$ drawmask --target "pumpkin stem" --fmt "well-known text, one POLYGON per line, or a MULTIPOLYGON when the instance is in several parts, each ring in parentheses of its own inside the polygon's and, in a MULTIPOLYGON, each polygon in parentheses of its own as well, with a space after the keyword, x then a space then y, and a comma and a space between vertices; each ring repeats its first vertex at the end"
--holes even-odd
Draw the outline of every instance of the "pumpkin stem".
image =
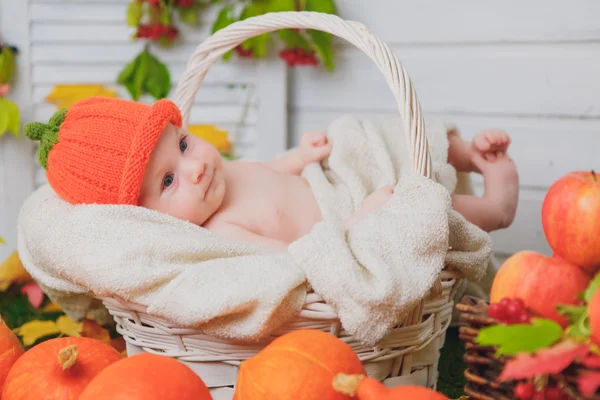
POLYGON ((76 363, 78 354, 77 349, 77 345, 69 345, 59 351, 58 356, 58 361, 63 371, 68 369, 76 363))
POLYGON ((592 178, 593 176, 594 183, 597 183, 598 181, 596 172, 593 170, 591 170, 592 178))
POLYGON ((358 389, 360 384, 365 377, 364 375, 349 375, 342 373, 338 373, 334 378, 332 382, 333 388, 338 392, 344 394, 348 396, 356 396, 358 389))

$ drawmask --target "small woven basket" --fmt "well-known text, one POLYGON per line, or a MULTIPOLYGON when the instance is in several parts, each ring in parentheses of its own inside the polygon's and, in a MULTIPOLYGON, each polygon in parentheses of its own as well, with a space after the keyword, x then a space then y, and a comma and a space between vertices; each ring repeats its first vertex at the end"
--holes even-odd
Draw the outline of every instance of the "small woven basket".
MULTIPOLYGON (((468 366, 465 372, 466 383, 464 391, 471 399, 480 400, 507 400, 514 399, 514 388, 520 381, 499 382, 498 379, 509 357, 496 357, 494 347, 478 345, 475 341, 480 329, 489 326, 499 324, 497 320, 488 316, 487 311, 489 302, 466 296, 456 306, 456 310, 459 314, 460 322, 464 325, 459 328, 459 339, 463 341, 465 345, 464 361, 468 366)), ((573 399, 600 400, 600 395, 584 398, 579 394, 576 379, 582 374, 589 372, 599 372, 596 370, 592 371, 579 364, 575 363, 559 374, 548 376, 548 383, 558 386, 573 399)))
MULTIPOLYGON (((126 339, 128 354, 147 352, 161 354, 179 359, 200 375, 217 399, 231 399, 240 363, 256 354, 276 337, 293 330, 302 329, 318 329, 335 335, 350 345, 365 365, 368 374, 390 386, 405 385, 418 385, 432 388, 436 387, 439 352, 452 317, 454 296, 459 284, 458 274, 444 269, 427 296, 417 305, 403 322, 392 330, 386 338, 373 348, 365 347, 344 330, 335 311, 317 293, 309 293, 302 310, 297 316, 269 338, 259 343, 246 343, 232 342, 205 335, 199 330, 179 328, 165 320, 148 314, 145 307, 115 298, 103 298, 103 303, 116 321, 118 332, 126 339)), ((407 73, 391 50, 360 23, 344 20, 334 15, 309 12, 283 12, 263 15, 235 23, 217 32, 198 47, 190 58, 184 75, 178 86, 175 101, 182 112, 184 127, 188 123, 191 106, 209 68, 225 54, 248 38, 280 29, 293 28, 321 30, 346 39, 367 54, 379 67, 395 96, 412 158, 413 171, 428 177, 432 176, 430 155, 420 105, 407 73)))

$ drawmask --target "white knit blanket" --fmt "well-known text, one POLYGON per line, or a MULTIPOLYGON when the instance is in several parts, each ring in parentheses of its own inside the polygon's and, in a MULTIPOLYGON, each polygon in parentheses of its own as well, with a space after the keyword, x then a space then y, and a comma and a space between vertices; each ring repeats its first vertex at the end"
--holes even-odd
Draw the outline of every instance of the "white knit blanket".
POLYGON ((149 313, 165 318, 182 327, 196 327, 213 336, 234 339, 259 339, 275 330, 301 310, 309 286, 335 308, 345 329, 366 345, 375 345, 425 296, 445 264, 457 268, 469 279, 477 281, 487 274, 492 244, 488 235, 452 210, 450 195, 456 184, 456 172, 446 161, 447 152, 446 125, 429 121, 427 126, 437 183, 411 173, 400 120, 377 127, 374 123, 346 116, 333 122, 327 131, 334 150, 326 161, 309 165, 302 173, 311 186, 324 215, 324 221, 316 225, 312 231, 289 246, 288 252, 280 253, 253 245, 226 240, 201 227, 149 210, 132 206, 90 205, 73 206, 61 200, 47 184, 30 195, 22 208, 18 222, 18 250, 25 267, 48 294, 73 318, 80 319, 94 304, 93 297, 117 296, 148 307, 149 313), (388 203, 344 232, 342 220, 358 208, 365 197, 378 188, 397 183, 396 191, 388 203))

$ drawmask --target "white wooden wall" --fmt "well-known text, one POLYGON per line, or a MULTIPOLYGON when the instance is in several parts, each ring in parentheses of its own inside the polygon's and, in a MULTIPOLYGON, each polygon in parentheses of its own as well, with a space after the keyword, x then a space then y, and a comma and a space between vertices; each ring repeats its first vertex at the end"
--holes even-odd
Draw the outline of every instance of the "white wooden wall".
MULTIPOLYGON (((143 49, 143 43, 130 41, 133 29, 124 24, 128 0, 0 0, 0 38, 19 47, 19 77, 14 98, 22 109, 24 122, 31 120, 46 122, 57 109, 55 105, 46 103, 45 98, 56 84, 82 83, 103 84, 118 91, 120 97, 130 98, 125 89, 115 84, 119 71, 143 49)), ((284 151, 287 145, 286 80, 286 69, 283 63, 273 60, 259 63, 248 61, 216 64, 209 72, 196 97, 190 120, 191 124, 214 124, 228 131, 237 155, 250 158, 263 159, 284 151)), ((0 138, 0 235, 6 238, 7 246, 0 246, 0 261, 15 247, 16 221, 18 211, 23 201, 34 188, 45 182, 44 170, 36 166, 35 152, 28 139, 0 138)), ((205 15, 199 27, 183 29, 183 41, 169 50, 153 46, 150 50, 168 65, 173 83, 170 99, 174 97, 176 84, 185 70, 187 60, 197 46, 209 35, 211 23, 215 16, 213 12, 205 15)), ((148 96, 141 101, 150 102, 155 101, 148 96)))
MULTIPOLYGON (((494 249, 501 258, 520 250, 531 249, 550 255, 541 226, 541 203, 549 185, 570 170, 600 168, 600 162, 596 151, 600 144, 600 1, 531 0, 527 1, 509 0, 498 2, 475 0, 436 1, 432 0, 397 1, 387 0, 339 0, 341 17, 361 22, 392 47, 413 80, 426 117, 442 117, 455 121, 467 139, 486 127, 504 129, 513 136, 513 144, 510 151, 519 168, 521 187, 518 214, 511 228, 493 233, 494 249)), ((346 112, 362 116, 383 117, 396 115, 395 102, 383 78, 369 59, 347 43, 340 43, 337 71, 333 74, 300 68, 292 73, 289 90, 292 143, 296 143, 303 130, 325 128, 328 122, 346 112)))
MULTIPOLYGON (((550 253, 539 223, 541 202, 548 186, 567 171, 600 167, 594 152, 600 145, 600 4, 597 0, 531 0, 527 1, 435 0, 336 0, 343 18, 361 21, 394 49, 413 79, 426 115, 444 117, 456 121, 467 138, 484 128, 505 128, 513 137, 512 154, 519 166, 522 188, 518 216, 512 228, 494 234, 496 252, 502 257, 525 248, 550 253)), ((395 115, 394 101, 380 74, 365 56, 343 42, 339 42, 336 73, 304 68, 287 71, 279 61, 240 66, 236 63, 213 67, 197 97, 192 122, 217 124, 233 132, 248 95, 252 100, 240 137, 235 139, 242 154, 251 157, 268 157, 286 146, 285 126, 289 128, 290 145, 295 145, 304 130, 324 128, 333 119, 345 113, 378 117, 395 115), (228 84, 247 84, 231 89, 228 84)), ((20 47, 19 65, 20 75, 14 99, 19 102, 25 120, 45 120, 55 109, 42 100, 56 83, 102 83, 112 87, 119 70, 142 48, 128 40, 132 30, 123 24, 127 0, 0 0, 0 38, 20 47)), ((8 239, 8 246, 0 246, 0 260, 14 245, 16 214, 23 200, 37 184, 28 140, 0 139, 0 234, 8 239)), ((192 51, 208 34, 208 24, 204 23, 200 29, 184 29, 185 43, 173 49, 156 51, 159 57, 168 63, 176 84, 192 51)))

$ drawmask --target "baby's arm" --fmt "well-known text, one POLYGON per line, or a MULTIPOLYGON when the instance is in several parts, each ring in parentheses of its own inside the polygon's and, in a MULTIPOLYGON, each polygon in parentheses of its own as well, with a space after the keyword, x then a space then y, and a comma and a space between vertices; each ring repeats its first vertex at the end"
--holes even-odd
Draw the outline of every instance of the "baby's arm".
POLYGON ((331 153, 331 145, 328 140, 326 133, 319 131, 312 131, 304 134, 301 140, 300 146, 296 149, 286 152, 283 156, 268 163, 266 165, 279 172, 296 175, 300 175, 305 167, 312 162, 320 162, 331 153))
POLYGON ((294 149, 289 151, 285 153, 281 157, 266 163, 269 167, 277 171, 282 173, 296 175, 300 175, 307 163, 308 162, 304 161, 298 149, 294 149))

